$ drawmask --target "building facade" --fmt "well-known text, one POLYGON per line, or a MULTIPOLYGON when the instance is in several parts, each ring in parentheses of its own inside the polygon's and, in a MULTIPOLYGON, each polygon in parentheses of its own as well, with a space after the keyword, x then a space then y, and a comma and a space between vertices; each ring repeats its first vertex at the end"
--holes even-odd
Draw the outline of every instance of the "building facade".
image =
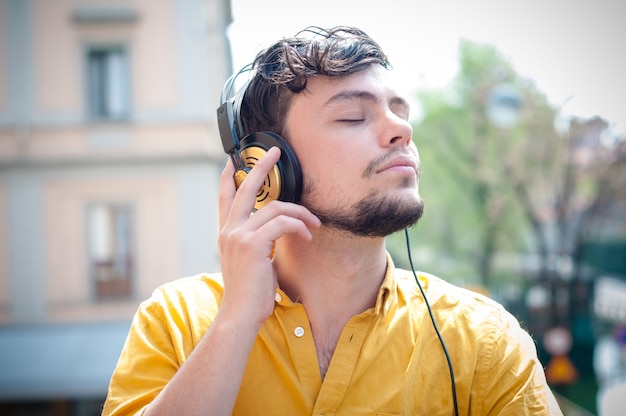
POLYGON ((223 83, 232 70, 226 30, 231 20, 230 0, 0 0, 0 369, 0 414, 11 414, 23 404, 38 402, 45 412, 54 403, 55 414, 90 414, 80 400, 102 400, 131 319, 140 301, 148 297, 158 285, 182 276, 219 269, 216 242, 219 175, 225 160, 214 117, 223 83))

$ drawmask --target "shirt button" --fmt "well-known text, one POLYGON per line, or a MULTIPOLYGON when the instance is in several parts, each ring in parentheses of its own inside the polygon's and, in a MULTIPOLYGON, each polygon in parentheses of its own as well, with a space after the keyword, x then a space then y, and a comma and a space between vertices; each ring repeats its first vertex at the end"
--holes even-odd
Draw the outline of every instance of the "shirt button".
POLYGON ((277 292, 275 296, 275 300, 278 304, 279 303, 282 301, 282 296, 281 294, 277 292))
POLYGON ((295 336, 299 338, 303 336, 305 332, 304 328, 299 326, 295 328, 294 332, 295 336))

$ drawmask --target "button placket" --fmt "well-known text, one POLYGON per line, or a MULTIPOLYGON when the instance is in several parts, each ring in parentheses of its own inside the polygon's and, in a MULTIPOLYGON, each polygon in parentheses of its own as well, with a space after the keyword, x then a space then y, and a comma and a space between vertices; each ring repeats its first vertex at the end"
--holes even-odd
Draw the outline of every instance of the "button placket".
POLYGON ((362 346, 372 320, 369 316, 363 315, 354 317, 347 323, 343 330, 336 348, 316 402, 314 410, 315 413, 330 414, 337 411, 338 406, 340 406, 341 399, 348 389, 360 352, 362 346))
POLYGON ((317 356, 309 325, 307 316, 303 306, 297 303, 291 303, 287 297, 283 293, 283 299, 281 303, 282 308, 276 308, 275 312, 281 324, 289 352, 291 355, 294 368, 298 375, 301 386, 307 396, 314 402, 321 386, 321 381, 317 356))

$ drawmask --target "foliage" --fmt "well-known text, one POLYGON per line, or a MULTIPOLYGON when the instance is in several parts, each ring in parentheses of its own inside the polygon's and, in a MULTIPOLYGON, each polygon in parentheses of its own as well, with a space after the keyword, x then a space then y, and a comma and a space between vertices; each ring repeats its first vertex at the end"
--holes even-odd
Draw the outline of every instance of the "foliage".
MULTIPOLYGON (((420 191, 426 203, 425 217, 411 232, 418 266, 458 283, 481 284, 493 289, 519 277, 523 255, 535 254, 539 260, 538 276, 543 276, 553 271, 553 258, 575 258, 593 225, 616 202, 619 189, 625 189, 624 142, 617 140, 612 148, 604 145, 600 139, 607 129, 607 123, 599 118, 588 120, 572 120, 566 130, 558 129, 559 112, 549 104, 544 94, 530 81, 518 75, 507 60, 492 46, 463 41, 459 48, 459 71, 449 88, 418 93, 424 116, 420 123, 414 126, 414 139, 420 151, 423 169, 420 191)), ((399 236, 390 237, 390 250, 399 252, 399 236)))

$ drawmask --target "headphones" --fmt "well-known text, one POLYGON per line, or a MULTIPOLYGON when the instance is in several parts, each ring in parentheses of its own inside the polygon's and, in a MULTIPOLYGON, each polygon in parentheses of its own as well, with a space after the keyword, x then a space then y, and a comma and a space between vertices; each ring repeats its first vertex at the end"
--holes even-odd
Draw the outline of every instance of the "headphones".
POLYGON ((298 202, 302 188, 302 173, 298 159, 286 140, 277 134, 269 131, 254 132, 247 135, 240 140, 240 134, 243 130, 240 115, 242 101, 250 82, 249 80, 237 93, 233 94, 235 81, 240 74, 251 70, 253 66, 249 64, 233 75, 227 80, 223 88, 217 113, 218 128, 224 150, 230 157, 236 169, 234 176, 235 184, 237 189, 254 166, 267 152, 272 147, 277 147, 282 151, 279 161, 268 173, 262 186, 257 193, 254 209, 258 210, 274 199, 287 202, 298 202))

